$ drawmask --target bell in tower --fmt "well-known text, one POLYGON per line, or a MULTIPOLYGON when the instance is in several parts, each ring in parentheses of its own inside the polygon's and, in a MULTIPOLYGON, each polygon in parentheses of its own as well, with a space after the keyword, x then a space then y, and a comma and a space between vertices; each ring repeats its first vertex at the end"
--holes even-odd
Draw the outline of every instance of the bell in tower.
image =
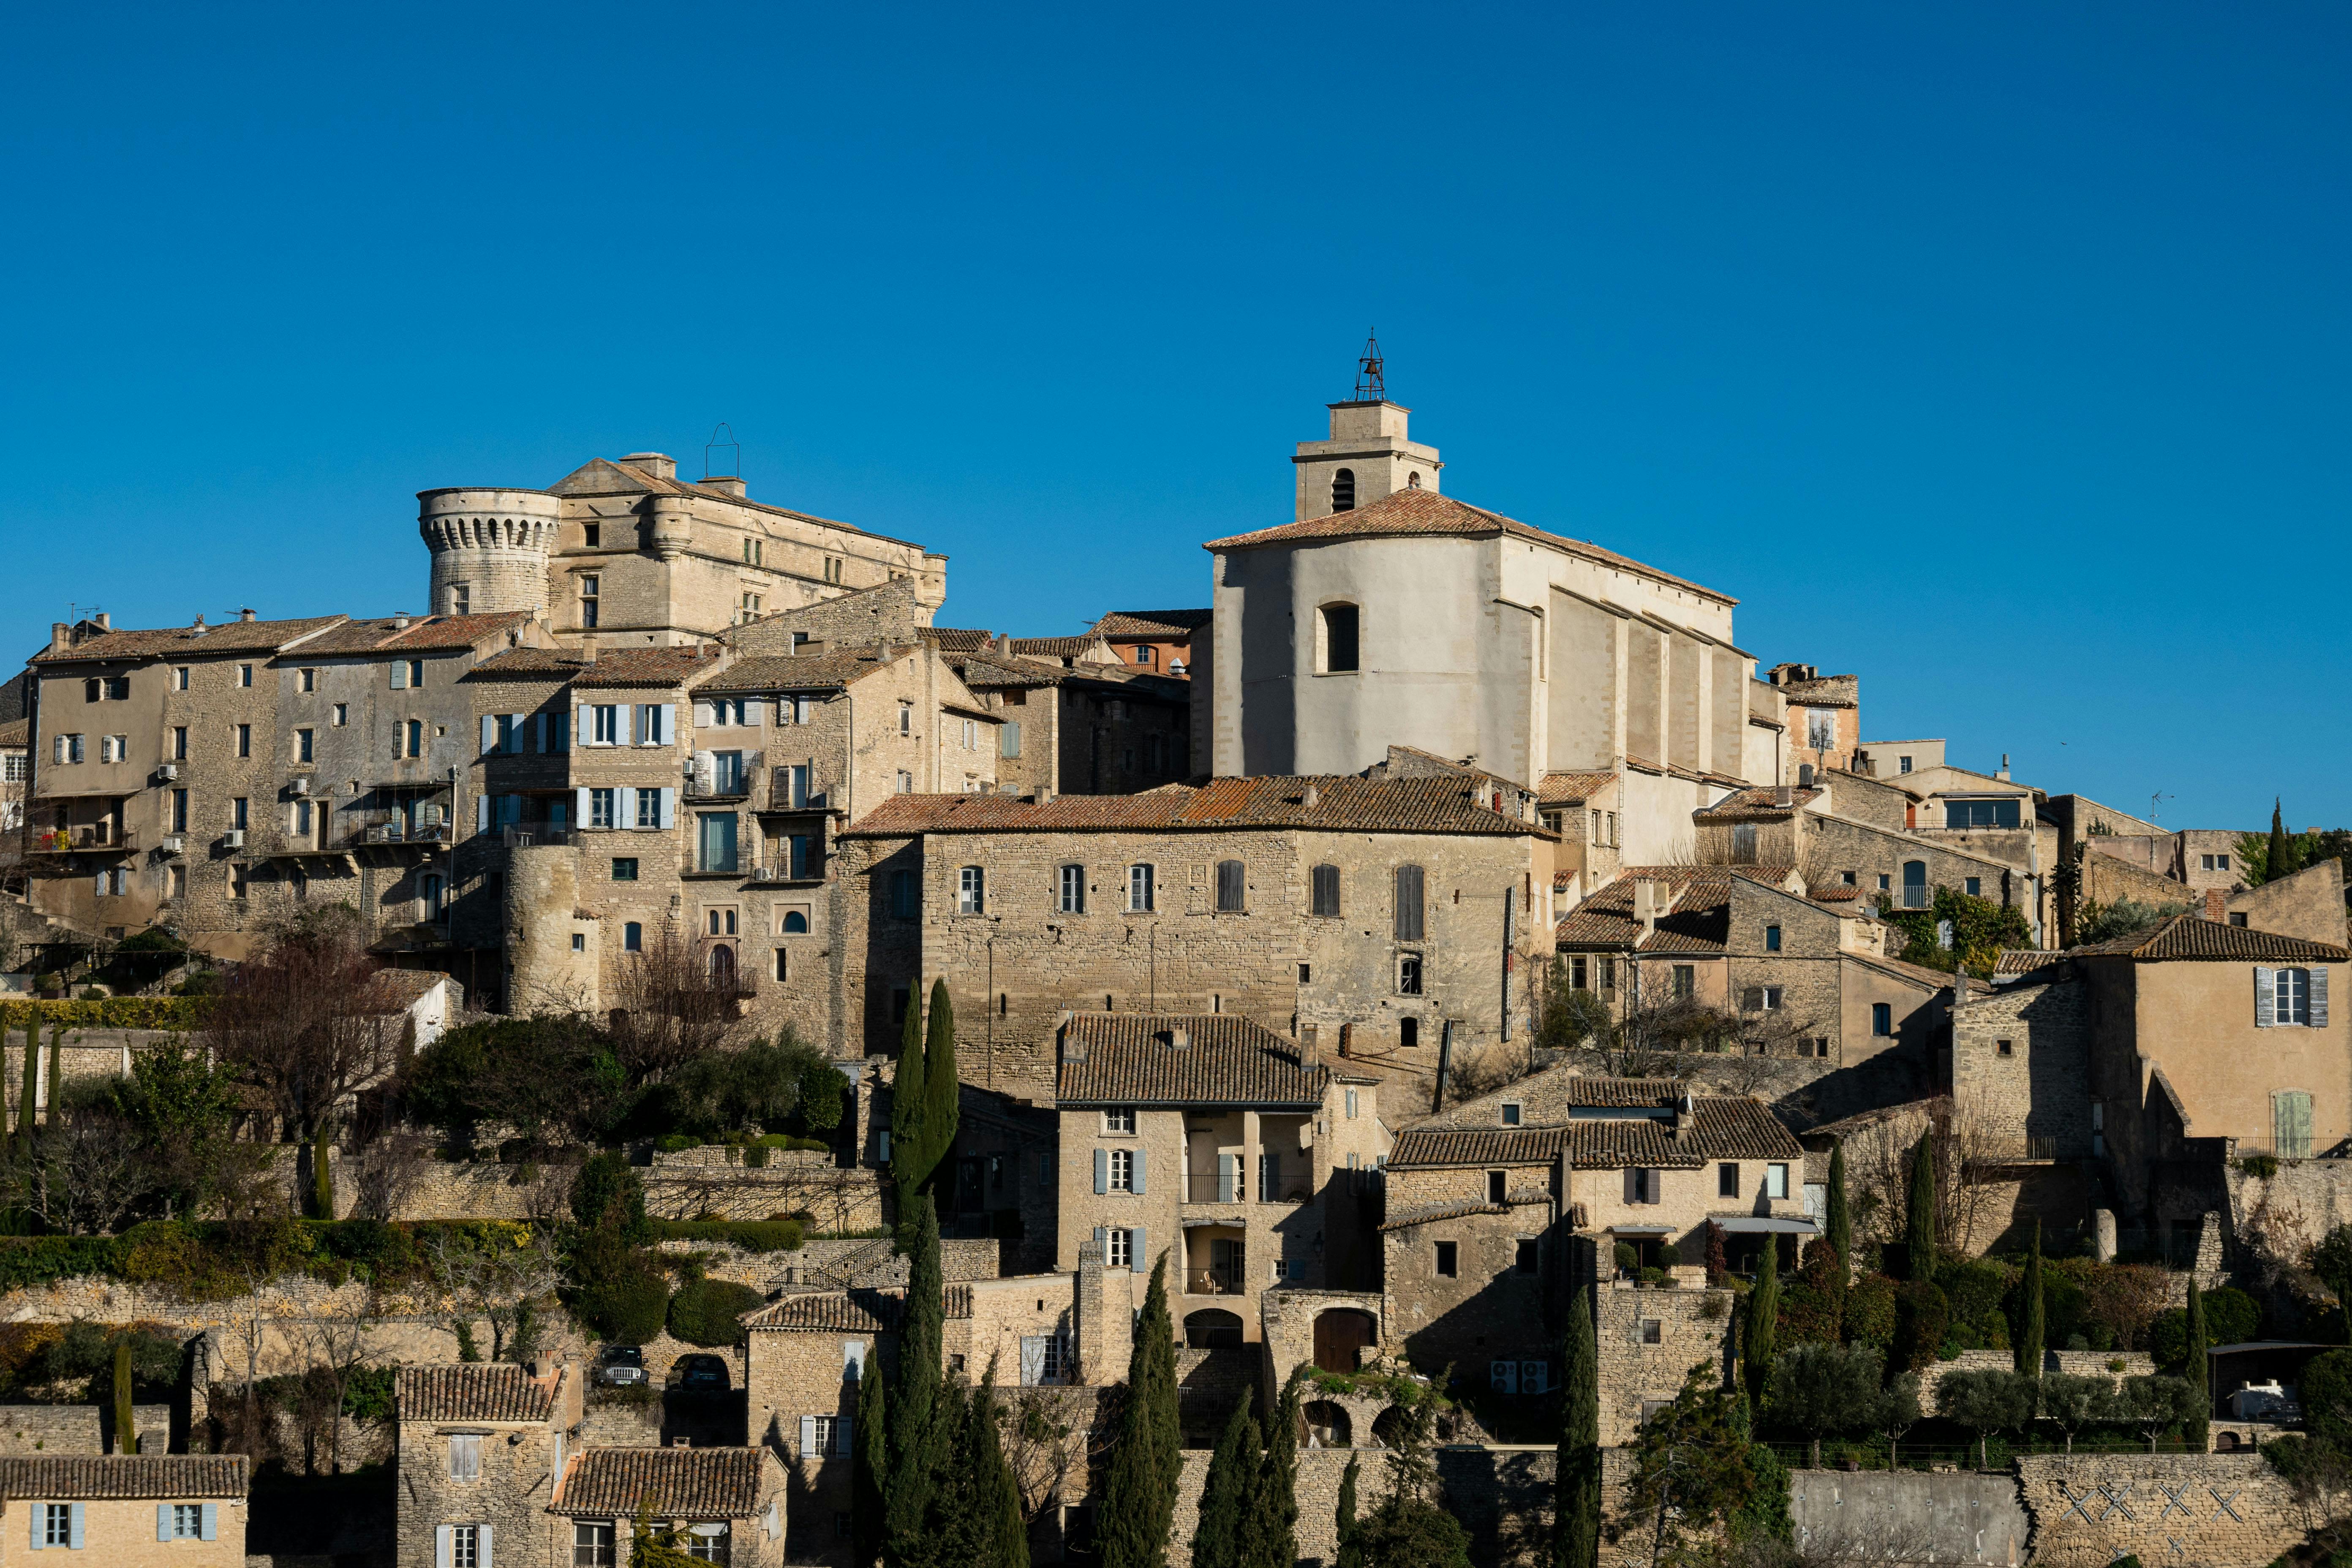
POLYGON ((1302 521, 1370 507, 1402 490, 1437 490, 1441 464, 1437 449, 1407 439, 1409 410, 1386 399, 1383 363, 1376 336, 1368 337, 1351 399, 1329 405, 1330 439, 1297 444, 1293 461, 1297 476, 1296 519, 1302 521))

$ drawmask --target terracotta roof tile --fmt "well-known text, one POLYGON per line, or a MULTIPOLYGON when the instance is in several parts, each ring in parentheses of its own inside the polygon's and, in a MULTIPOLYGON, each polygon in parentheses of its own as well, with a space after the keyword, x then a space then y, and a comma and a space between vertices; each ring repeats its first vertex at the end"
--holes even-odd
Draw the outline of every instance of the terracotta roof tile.
POLYGON ((1546 805, 1580 803, 1616 782, 1618 774, 1611 770, 1552 772, 1543 775, 1537 791, 1539 804, 1546 805))
POLYGON ((349 621, 303 644, 300 652, 342 654, 381 651, 466 647, 514 632, 536 618, 527 612, 407 617, 404 628, 392 616, 349 621))
POLYGON ((1218 778, 1202 786, 1171 785, 1132 795, 1064 795, 1043 804, 1013 795, 902 795, 889 797, 847 831, 855 836, 898 836, 924 833, 1170 829, 1257 827, 1549 837, 1547 831, 1480 805, 1477 787, 1458 778, 1424 776, 1374 780, 1348 777, 1300 777, 1218 778), (1305 803, 1309 785, 1318 793, 1315 805, 1305 803))
POLYGON ((1586 542, 1567 538, 1423 489, 1407 489, 1353 510, 1297 521, 1209 542, 1202 547, 1214 552, 1307 541, 1382 536, 1445 535, 1470 537, 1506 535, 1538 542, 1594 562, 1687 589, 1727 605, 1738 603, 1727 595, 1586 542))
POLYGON ((1693 820, 1700 822, 1760 820, 1784 818, 1822 795, 1821 789, 1803 786, 1756 786, 1737 790, 1710 805, 1693 812, 1693 820), (1787 788, 1790 804, 1778 803, 1779 788, 1787 788))
POLYGON ((15 1457, 0 1458, 0 1498, 30 1500, 244 1499, 247 1492, 249 1459, 238 1455, 101 1456, 15 1457))
POLYGON ((855 1289, 844 1291, 804 1292, 790 1294, 747 1315, 743 1320, 746 1329, 759 1331, 877 1333, 896 1331, 901 1309, 904 1292, 855 1289))
POLYGON ((1569 948, 1636 949, 1643 953, 1716 954, 1724 952, 1728 940, 1730 889, 1736 877, 1776 888, 1790 874, 1790 868, 1768 866, 1632 868, 1596 890, 1556 923, 1557 945, 1569 948), (1674 889, 1672 907, 1658 918, 1655 930, 1645 935, 1633 915, 1634 884, 1640 881, 1665 881, 1674 889))
POLYGON ((1092 629, 1097 635, 1108 637, 1183 640, 1212 624, 1213 613, 1210 608, 1171 610, 1111 611, 1101 617, 1092 629))
POLYGON ((947 652, 976 653, 992 639, 992 634, 982 628, 960 628, 930 626, 921 628, 919 634, 923 640, 947 652))
POLYGON ((1074 636, 1055 637, 1012 638, 1010 651, 1017 655, 1049 657, 1073 657, 1104 644, 1104 640, 1099 635, 1089 633, 1074 636))
POLYGON ((1321 1104, 1331 1076, 1328 1068, 1303 1066, 1298 1046, 1258 1023, 1236 1015, 1077 1014, 1067 1026, 1056 1086, 1060 1104, 1321 1104), (1181 1050, 1171 1044, 1173 1030, 1184 1029, 1190 1043, 1181 1050))
POLYGON ((1008 655, 1000 656, 963 655, 942 649, 944 658, 968 686, 975 689, 1051 687, 1061 684, 1067 673, 1059 665, 1019 659, 1008 655))
POLYGON ((821 688, 839 689, 860 678, 887 670, 890 658, 887 647, 878 645, 859 648, 829 649, 824 652, 793 656, 757 656, 740 658, 713 676, 692 684, 695 692, 793 690, 821 688))
POLYGON ((2194 913, 2175 915, 2155 927, 2103 942, 2064 950, 2063 956, 2073 958, 2121 957, 2140 961, 2306 962, 2340 963, 2352 959, 2352 952, 2342 946, 2207 921, 2194 913))
POLYGON ((116 629, 89 637, 77 645, 54 652, 45 649, 28 661, 37 664, 66 664, 73 662, 236 653, 264 653, 346 620, 341 615, 282 620, 230 621, 205 627, 200 634, 192 626, 150 629, 116 629))
POLYGON ((557 1379, 541 1382, 522 1366, 499 1363, 464 1363, 401 1367, 396 1374, 395 1392, 399 1418, 404 1421, 470 1421, 508 1423, 543 1422, 550 1419, 560 1379, 570 1373, 559 1372, 557 1379))
POLYGON ((748 1519, 759 1511, 764 1447, 591 1447, 582 1449, 567 1467, 548 1510, 554 1514, 630 1518, 646 1499, 656 1518, 711 1521, 748 1519))
POLYGON ((1718 1159, 1801 1159, 1802 1152, 1796 1140, 1760 1101, 1747 1098, 1700 1097, 1679 1136, 1669 1121, 1649 1118, 1594 1119, 1558 1125, 1504 1129, 1408 1129, 1399 1134, 1387 1162, 1391 1170, 1427 1166, 1546 1165, 1566 1152, 1574 1169, 1605 1169, 1628 1167, 1693 1168, 1718 1159))
POLYGON ((601 651, 593 662, 582 665, 571 682, 579 688, 672 688, 686 685, 698 675, 710 669, 725 656, 722 649, 714 646, 688 645, 621 648, 601 651))

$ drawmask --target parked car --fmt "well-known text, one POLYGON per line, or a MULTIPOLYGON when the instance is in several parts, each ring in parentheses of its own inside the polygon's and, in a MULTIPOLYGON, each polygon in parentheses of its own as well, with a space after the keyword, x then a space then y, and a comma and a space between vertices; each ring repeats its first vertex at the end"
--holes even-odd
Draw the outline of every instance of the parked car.
POLYGON ((670 1385, 683 1390, 702 1391, 727 1391, 731 1384, 726 1358, 714 1354, 697 1353, 680 1357, 674 1364, 668 1378, 670 1385))
POLYGON ((595 1373, 595 1383, 610 1386, 642 1385, 647 1382, 642 1348, 632 1345, 605 1345, 600 1352, 595 1373))

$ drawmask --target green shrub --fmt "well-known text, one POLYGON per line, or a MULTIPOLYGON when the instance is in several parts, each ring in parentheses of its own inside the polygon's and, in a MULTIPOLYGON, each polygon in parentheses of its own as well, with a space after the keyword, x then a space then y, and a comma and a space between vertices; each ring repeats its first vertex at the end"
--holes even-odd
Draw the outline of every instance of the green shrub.
POLYGON ((1892 1364, 1895 1371, 1920 1371, 1940 1353, 1950 1323, 1949 1306, 1941 1289, 1930 1283, 1916 1282, 1899 1286, 1895 1294, 1895 1326, 1892 1364))
POLYGON ((2222 1287, 2204 1295, 2203 1303, 2210 1343, 2216 1345, 2241 1343, 2254 1340, 2260 1332, 2263 1313, 2259 1302, 2247 1292, 2233 1287, 2222 1287))
POLYGON ((693 1241, 729 1244, 747 1252, 758 1254, 797 1250, 803 1243, 804 1226, 795 1219, 763 1221, 693 1221, 649 1220, 647 1232, 653 1239, 693 1241))
POLYGON ((703 1140, 691 1134, 673 1132, 661 1135, 653 1142, 656 1150, 663 1152, 677 1152, 702 1146, 703 1140))
POLYGON ((2316 1356, 2304 1367, 2299 1389, 2308 1427, 2314 1438, 2342 1451, 2352 1447, 2352 1350, 2336 1350, 2316 1356))
POLYGON ((730 1346, 742 1344, 746 1333, 740 1317, 763 1304, 764 1295, 753 1288, 730 1281, 701 1279, 682 1287, 668 1303, 668 1327, 674 1337, 689 1343, 709 1347, 730 1346))
POLYGON ((1847 1290, 1843 1317, 1844 1332, 1852 1342, 1872 1346, 1885 1352, 1893 1346, 1897 1324, 1894 1283, 1885 1276, 1873 1273, 1855 1279, 1847 1290))
POLYGON ((96 1000, 11 1000, 0 1005, 0 1026, 21 1033, 26 1023, 37 1023, 45 1029, 59 1023, 69 1028, 128 1028, 192 1031, 202 1025, 208 1005, 202 998, 191 995, 170 997, 107 997, 96 1000))
POLYGON ((574 1219, 586 1229, 612 1228, 624 1242, 634 1243, 645 1237, 646 1224, 643 1180, 635 1167, 618 1151, 602 1151, 585 1162, 574 1180, 571 1199, 574 1219))
POLYGON ((1953 1258, 1944 1261, 1936 1271, 1935 1283, 1945 1294, 1953 1325, 1967 1325, 1980 1345, 2007 1345, 2007 1323, 2002 1310, 2004 1297, 2010 1294, 2017 1273, 1998 1263, 1984 1259, 1953 1258))
POLYGON ((1620 1242, 1614 1246, 1612 1259, 1617 1269, 1622 1273, 1631 1273, 1638 1268, 1638 1251, 1632 1244, 1620 1242))
POLYGON ((395 1413, 394 1391, 398 1366, 386 1364, 355 1366, 345 1384, 342 1408, 344 1414, 363 1424, 380 1424, 391 1420, 395 1413))
POLYGON ((657 1336, 665 1324, 669 1300, 668 1280, 651 1256, 623 1242, 614 1230, 604 1229, 592 1233, 574 1252, 572 1277, 581 1282, 568 1301, 574 1314, 603 1340, 639 1345, 657 1336))

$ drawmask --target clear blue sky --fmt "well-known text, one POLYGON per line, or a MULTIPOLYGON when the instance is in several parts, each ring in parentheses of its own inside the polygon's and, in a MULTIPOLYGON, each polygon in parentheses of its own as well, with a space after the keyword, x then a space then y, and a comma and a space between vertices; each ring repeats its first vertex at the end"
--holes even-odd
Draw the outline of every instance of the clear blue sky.
POLYGON ((0 610, 28 652, 71 602, 151 625, 253 605, 267 616, 423 607, 413 491, 454 483, 547 484, 590 457, 658 447, 696 474, 714 421, 733 425, 753 494, 950 552, 952 623, 1062 634, 1108 607, 1205 603, 1208 538, 1289 517, 1290 443, 1319 437, 1368 325, 1379 325, 1394 395, 1445 456, 1448 493, 1607 544, 1738 595, 1744 647, 1861 675, 1868 733, 1949 736, 1956 759, 2143 811, 2158 790, 2168 825, 2256 826, 2280 791, 2292 824, 2349 822, 2341 600, 2347 565, 2352 10, 2341 5, 1822 5, 1278 7, 42 7, 16 13, 5 105, 7 538, 0 610))

